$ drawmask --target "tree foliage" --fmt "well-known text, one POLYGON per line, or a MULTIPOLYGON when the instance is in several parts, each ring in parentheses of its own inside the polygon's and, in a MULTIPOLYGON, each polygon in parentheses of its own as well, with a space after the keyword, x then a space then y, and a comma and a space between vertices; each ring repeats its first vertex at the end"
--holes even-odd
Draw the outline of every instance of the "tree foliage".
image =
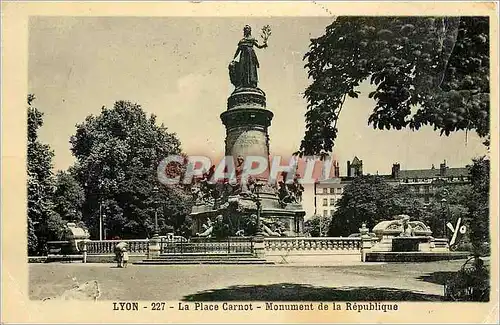
POLYGON ((327 27, 324 35, 311 40, 310 48, 303 59, 307 61, 308 77, 313 78, 304 95, 308 102, 306 116, 306 132, 298 153, 308 155, 325 155, 332 151, 337 134, 337 123, 346 97, 357 98, 359 94, 358 87, 366 79, 377 88, 368 95, 375 100, 375 107, 367 122, 376 129, 400 129, 408 127, 414 131, 426 124, 446 135, 458 130, 474 130, 482 137, 489 136, 489 17, 339 17, 327 27))
POLYGON ((436 186, 434 195, 429 203, 425 203, 406 185, 390 185, 382 177, 366 175, 354 178, 352 182, 344 188, 344 194, 338 202, 337 207, 332 219, 329 232, 330 236, 347 236, 353 233, 357 233, 360 226, 365 223, 370 230, 380 221, 390 220, 395 216, 401 214, 409 215, 412 220, 420 220, 430 227, 435 237, 441 238, 445 235, 444 228, 446 223, 451 222, 455 227, 455 222, 459 217, 466 221, 468 214, 468 205, 470 201, 471 185, 452 186, 444 184, 436 186), (442 198, 446 198, 446 204, 441 203, 442 198))
POLYGON ((181 153, 180 143, 175 134, 169 132, 164 125, 156 126, 156 116, 147 116, 140 105, 124 101, 117 101, 112 109, 102 108, 100 115, 87 117, 83 123, 77 125, 76 134, 71 137, 71 150, 77 161, 74 167, 75 173, 84 190, 86 199, 83 208, 83 218, 94 237, 98 237, 100 210, 105 217, 105 227, 107 231, 107 237, 138 238, 151 237, 154 232, 156 211, 160 231, 164 233, 172 228, 180 229, 190 211, 190 193, 180 186, 162 186, 157 179, 157 169, 160 161, 169 155, 181 153))
POLYGON ((71 171, 59 171, 56 175, 56 181, 54 197, 54 210, 65 220, 72 222, 78 222, 82 220, 82 209, 85 198, 85 194, 82 186, 81 185, 72 174, 71 171))
POLYGON ((470 239, 477 254, 488 254, 489 252, 490 235, 489 228, 490 224, 489 209, 489 205, 490 167, 490 160, 485 157, 482 157, 474 160, 472 165, 469 166, 472 182, 472 189, 468 207, 470 231, 470 239))
POLYGON ((332 218, 329 214, 329 216, 314 215, 309 219, 304 222, 304 232, 309 235, 313 237, 317 237, 324 236, 328 234, 328 230, 331 223, 332 218))
POLYGON ((461 218, 463 224, 467 222, 468 218, 468 206, 472 189, 469 184, 461 185, 452 185, 443 183, 445 184, 436 186, 433 197, 428 204, 422 207, 420 214, 414 216, 421 221, 430 226, 434 237, 441 238, 445 237, 451 239, 452 234, 448 228, 445 228, 445 224, 449 222, 455 227, 458 218, 461 218), (446 202, 442 202, 443 198, 446 202))
POLYGON ((347 236, 353 233, 357 233, 362 224, 365 223, 370 230, 379 222, 388 219, 392 216, 403 213, 404 198, 396 194, 396 189, 384 181, 381 177, 372 175, 366 175, 354 178, 353 181, 344 188, 344 194, 337 203, 337 208, 333 215, 329 231, 329 236, 347 236))
POLYGON ((52 169, 52 160, 54 155, 49 146, 40 142, 38 138, 38 130, 43 124, 43 113, 39 111, 36 107, 32 106, 35 96, 30 94, 27 99, 28 106, 27 111, 27 173, 28 177, 27 188, 27 210, 28 242, 28 254, 39 254, 43 251, 45 244, 48 240, 57 240, 61 238, 64 227, 64 223, 60 216, 54 211, 53 207, 54 179, 52 169))

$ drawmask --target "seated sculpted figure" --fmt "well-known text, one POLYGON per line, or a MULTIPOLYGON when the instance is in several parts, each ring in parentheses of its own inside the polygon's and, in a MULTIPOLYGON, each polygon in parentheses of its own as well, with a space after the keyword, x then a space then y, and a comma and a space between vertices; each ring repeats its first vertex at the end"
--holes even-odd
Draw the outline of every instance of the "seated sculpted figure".
POLYGON ((414 236, 414 232, 413 229, 409 223, 409 217, 404 217, 402 221, 403 230, 400 235, 402 237, 410 237, 414 236))
POLYGON ((202 226, 204 230, 204 232, 200 233, 196 233, 196 236, 201 237, 210 237, 213 231, 213 227, 212 223, 210 219, 208 219, 206 224, 203 224, 202 226))

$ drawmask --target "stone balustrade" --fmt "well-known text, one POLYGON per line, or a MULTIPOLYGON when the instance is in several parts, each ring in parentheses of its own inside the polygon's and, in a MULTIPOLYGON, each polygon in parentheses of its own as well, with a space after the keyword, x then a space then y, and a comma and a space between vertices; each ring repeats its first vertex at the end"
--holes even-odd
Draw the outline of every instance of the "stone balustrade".
POLYGON ((277 238, 265 238, 264 241, 265 250, 268 251, 338 251, 359 251, 361 248, 361 238, 357 237, 350 238, 346 237, 306 237, 284 238, 279 237, 277 238))
MULTIPOLYGON (((265 237, 263 241, 264 250, 266 255, 281 254, 285 252, 291 253, 320 254, 360 254, 362 243, 362 239, 358 237, 269 237, 265 237)), ((132 254, 147 254, 149 245, 151 240, 145 239, 131 239, 127 240, 104 240, 100 241, 96 240, 91 241, 87 241, 86 253, 89 255, 108 254, 114 254, 114 249, 117 243, 124 241, 128 243, 129 251, 132 254)), ((226 251, 228 246, 227 241, 219 243, 174 243, 177 245, 181 245, 187 248, 194 245, 197 245, 213 249, 212 245, 223 245, 226 251)), ((249 252, 253 251, 253 242, 245 243, 245 247, 239 247, 244 243, 235 242, 230 245, 231 250, 249 252)), ((158 241, 158 248, 164 253, 168 253, 168 243, 158 241)), ((376 239, 369 239, 372 241, 376 239)), ((186 249, 186 252, 190 250, 186 249)))
MULTIPOLYGON (((264 246, 266 251, 329 251, 360 250, 361 246, 361 238, 335 237, 291 237, 285 238, 279 237, 277 238, 264 238, 264 246)), ((114 248, 118 243, 123 241, 128 243, 130 253, 147 253, 149 240, 147 239, 131 239, 127 240, 103 240, 101 241, 95 240, 87 242, 87 254, 114 254, 114 248)))
POLYGON ((95 240, 87 242, 87 254, 114 254, 114 249, 116 245, 120 242, 124 242, 128 243, 128 249, 129 253, 146 254, 148 250, 149 239, 124 239, 122 240, 95 240))

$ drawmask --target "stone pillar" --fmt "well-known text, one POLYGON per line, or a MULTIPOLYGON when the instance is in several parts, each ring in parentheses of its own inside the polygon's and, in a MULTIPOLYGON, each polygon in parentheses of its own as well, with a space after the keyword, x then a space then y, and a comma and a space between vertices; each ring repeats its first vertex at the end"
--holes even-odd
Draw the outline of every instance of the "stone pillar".
POLYGON ((265 250, 264 237, 259 235, 253 237, 254 246, 253 244, 254 249, 254 253, 256 257, 260 258, 264 258, 265 256, 265 250))
POLYGON ((366 261, 366 252, 370 250, 372 246, 372 240, 370 236, 369 235, 369 229, 365 226, 367 225, 363 223, 361 228, 359 228, 361 240, 360 246, 361 254, 361 261, 364 262, 366 261))
POLYGON ((82 241, 82 249, 83 259, 83 263, 87 263, 87 247, 88 239, 87 241, 86 239, 82 241))
POLYGON ((148 245, 148 254, 147 258, 150 259, 158 258, 160 255, 160 238, 157 236, 155 236, 149 240, 148 245))

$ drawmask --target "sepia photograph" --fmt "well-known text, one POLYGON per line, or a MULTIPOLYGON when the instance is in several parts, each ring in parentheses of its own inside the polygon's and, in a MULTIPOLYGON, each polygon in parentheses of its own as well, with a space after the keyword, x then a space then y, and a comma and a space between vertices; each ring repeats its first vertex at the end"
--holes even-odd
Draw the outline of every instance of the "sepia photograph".
MULTIPOLYGON (((382 316, 400 312, 408 302, 425 302, 432 306, 489 306, 498 312, 497 249, 498 210, 492 188, 498 195, 498 151, 498 89, 497 24, 498 6, 488 14, 432 14, 364 13, 338 14, 324 3, 309 4, 323 13, 315 16, 254 14, 221 15, 208 11, 203 15, 65 14, 28 14, 25 23, 26 88, 21 89, 25 107, 2 106, 2 113, 15 110, 25 138, 15 138, 17 149, 23 152, 24 161, 9 160, 21 172, 14 192, 25 193, 24 214, 2 215, 4 234, 7 217, 17 219, 22 237, 19 260, 27 272, 25 299, 38 305, 103 303, 105 310, 126 317, 133 312, 152 313, 169 323, 168 313, 199 315, 222 313, 228 319, 258 313, 267 320, 277 313, 313 312, 323 323, 340 321, 335 312, 370 315, 372 323, 382 316)), ((6 132, 15 132, 12 125, 2 132, 4 142, 14 141, 6 132)), ((494 322, 497 316, 482 314, 476 321, 494 322)), ((12 248, 2 239, 3 254, 12 248)))

